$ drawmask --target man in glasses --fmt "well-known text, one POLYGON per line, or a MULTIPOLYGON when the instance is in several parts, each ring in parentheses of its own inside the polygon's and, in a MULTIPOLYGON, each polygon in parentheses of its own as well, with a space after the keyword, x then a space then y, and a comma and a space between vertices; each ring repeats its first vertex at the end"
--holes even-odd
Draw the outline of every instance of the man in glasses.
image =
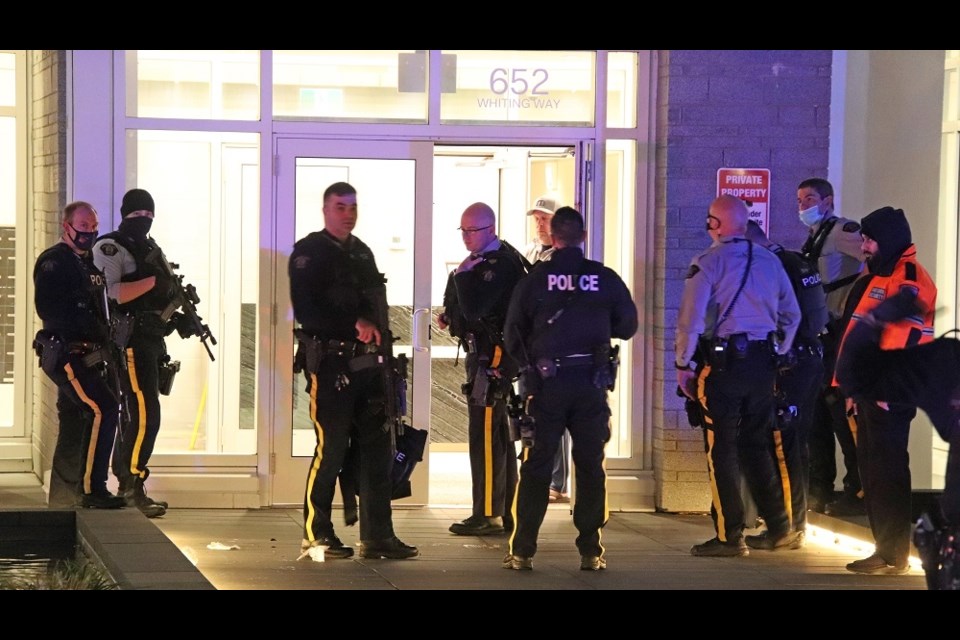
POLYGON ((675 335, 675 362, 678 386, 685 396, 700 403, 703 415, 703 432, 713 498, 711 508, 717 536, 690 549, 694 556, 747 556, 748 546, 760 549, 799 548, 803 539, 793 527, 787 509, 789 496, 785 497, 773 455, 775 408, 774 386, 777 372, 777 358, 790 350, 802 315, 788 276, 775 255, 745 239, 748 210, 743 201, 727 194, 712 201, 705 224, 713 245, 692 260, 685 281, 675 335), (744 539, 745 511, 740 491, 741 461, 743 472, 768 531, 744 539))
POLYGON ((468 442, 472 484, 472 515, 465 520, 451 525, 450 532, 459 535, 496 535, 512 531, 514 522, 510 511, 517 482, 516 449, 510 436, 507 412, 507 403, 518 369, 515 361, 506 354, 503 347, 503 328, 508 304, 514 288, 525 273, 523 258, 516 249, 496 236, 496 215, 489 205, 478 201, 462 212, 460 230, 468 255, 449 277, 443 299, 444 311, 438 318, 440 329, 448 329, 466 351, 466 383, 463 388, 468 404, 468 442))

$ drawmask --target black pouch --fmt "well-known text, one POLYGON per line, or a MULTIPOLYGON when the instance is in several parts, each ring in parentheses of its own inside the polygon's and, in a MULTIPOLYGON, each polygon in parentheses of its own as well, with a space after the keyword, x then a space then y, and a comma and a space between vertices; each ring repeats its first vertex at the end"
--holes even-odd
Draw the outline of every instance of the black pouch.
POLYGON ((165 360, 161 361, 158 370, 158 389, 160 394, 166 396, 170 395, 175 377, 181 366, 180 361, 170 361, 169 356, 165 356, 165 360))
POLYGON ((535 366, 540 375, 540 377, 544 379, 554 377, 557 375, 557 364, 555 360, 546 358, 539 358, 537 361, 535 366))
POLYGON ((60 362, 65 350, 65 344, 54 334, 46 330, 42 330, 37 333, 33 344, 35 351, 39 359, 39 365, 44 372, 49 376, 53 377, 56 373, 60 362))
POLYGON ((728 362, 738 360, 746 359, 749 345, 748 335, 745 333, 731 334, 727 339, 727 354, 728 362))
POLYGON ((492 386, 488 376, 482 367, 477 373, 473 381, 468 403, 478 406, 492 406, 492 386))

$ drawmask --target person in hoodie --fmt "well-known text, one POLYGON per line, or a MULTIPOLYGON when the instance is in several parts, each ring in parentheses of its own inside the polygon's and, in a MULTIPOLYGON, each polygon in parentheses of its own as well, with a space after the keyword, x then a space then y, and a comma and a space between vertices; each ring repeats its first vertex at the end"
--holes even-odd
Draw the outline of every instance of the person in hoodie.
MULTIPOLYGON (((847 409, 855 414, 858 429, 857 450, 860 474, 870 526, 876 542, 876 552, 867 558, 849 563, 846 568, 855 573, 878 574, 903 574, 909 570, 911 511, 911 480, 908 451, 909 427, 918 410, 915 403, 880 400, 856 402, 849 400, 847 409)), ((901 349, 933 341, 933 317, 937 292, 936 285, 918 260, 909 225, 903 210, 887 206, 870 213, 861 220, 862 249, 867 257, 867 271, 851 288, 844 315, 848 319, 837 359, 843 358, 846 339, 867 316, 886 299, 904 291, 914 295, 921 312, 885 325, 879 337, 879 348, 884 350, 901 349)))
POLYGON ((928 588, 932 590, 960 590, 960 565, 953 560, 960 549, 960 340, 950 336, 956 329, 928 343, 901 349, 881 349, 879 344, 886 325, 906 318, 923 316, 924 311, 916 302, 916 294, 908 288, 885 300, 860 320, 845 339, 843 354, 837 365, 837 381, 845 395, 860 403, 881 401, 915 404, 928 415, 939 436, 949 444, 943 491, 938 503, 921 516, 914 531, 914 542, 918 550, 926 576, 928 588))

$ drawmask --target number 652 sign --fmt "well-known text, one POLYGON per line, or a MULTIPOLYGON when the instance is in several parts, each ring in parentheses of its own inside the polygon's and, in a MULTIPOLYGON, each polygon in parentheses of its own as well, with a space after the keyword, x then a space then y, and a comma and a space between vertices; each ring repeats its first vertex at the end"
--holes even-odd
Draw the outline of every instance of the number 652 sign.
POLYGON ((544 88, 549 78, 548 70, 541 68, 532 69, 520 68, 495 68, 490 72, 489 83, 490 90, 493 94, 502 95, 509 93, 515 95, 546 95, 550 93, 544 88))

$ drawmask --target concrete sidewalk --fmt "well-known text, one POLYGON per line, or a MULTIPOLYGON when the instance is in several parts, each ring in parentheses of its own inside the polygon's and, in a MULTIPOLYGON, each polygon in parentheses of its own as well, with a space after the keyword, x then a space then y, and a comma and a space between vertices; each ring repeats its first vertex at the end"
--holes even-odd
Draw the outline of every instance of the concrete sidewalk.
MULTIPOLYGON (((422 556, 409 560, 330 560, 320 563, 305 559, 299 561, 302 519, 299 509, 267 509, 250 511, 171 509, 165 517, 152 521, 171 539, 217 589, 378 590, 497 590, 512 589, 539 590, 598 589, 621 590, 731 589, 744 590, 925 589, 924 575, 918 568, 903 576, 865 576, 847 572, 844 564, 870 554, 872 549, 839 549, 828 532, 812 526, 807 545, 802 550, 754 551, 744 558, 699 558, 689 555, 690 547, 713 536, 712 523, 706 514, 613 513, 602 534, 609 569, 599 572, 579 571, 579 556, 574 543, 576 533, 568 508, 552 505, 542 528, 533 571, 518 572, 500 568, 507 544, 506 536, 460 537, 446 531, 449 525, 470 515, 467 509, 398 509, 393 513, 397 534, 404 542, 418 546, 422 556)), ((358 530, 340 526, 337 533, 346 544, 355 546, 358 530)))

